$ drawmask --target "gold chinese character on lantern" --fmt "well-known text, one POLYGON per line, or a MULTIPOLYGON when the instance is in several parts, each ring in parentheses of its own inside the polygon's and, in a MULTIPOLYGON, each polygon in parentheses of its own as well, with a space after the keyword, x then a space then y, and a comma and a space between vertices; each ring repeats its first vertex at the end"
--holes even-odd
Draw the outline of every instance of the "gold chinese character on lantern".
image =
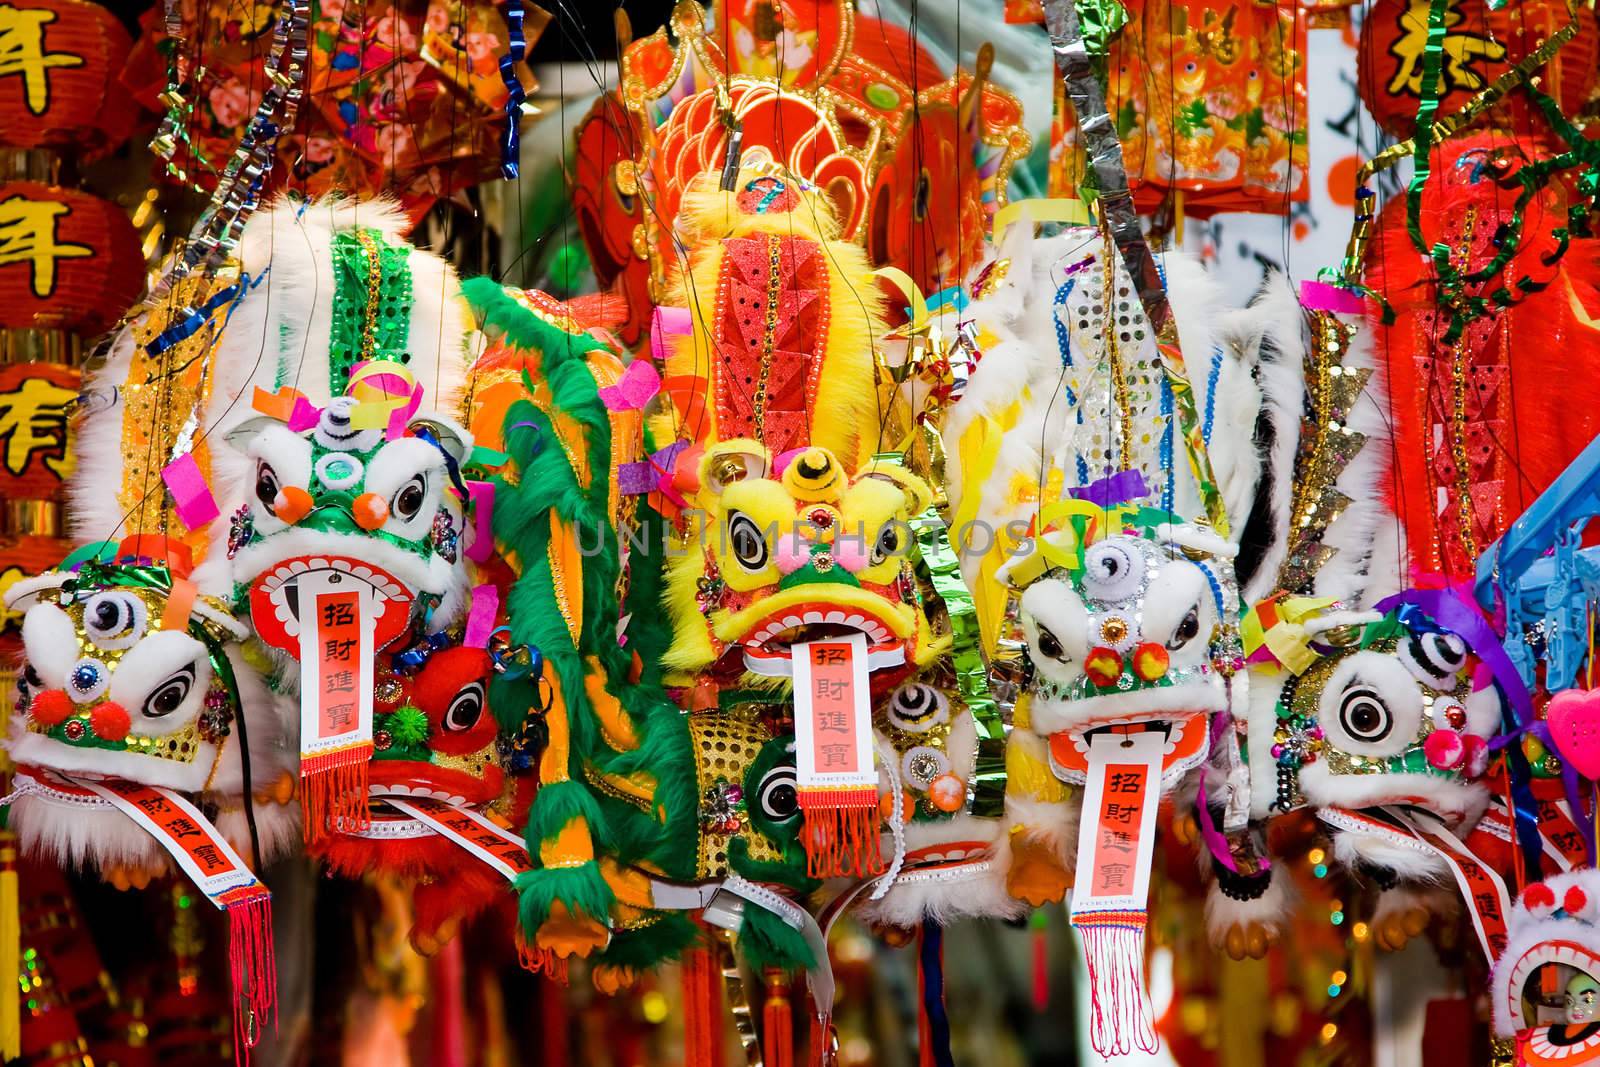
POLYGON ((55 289, 56 259, 93 256, 93 249, 85 244, 58 243, 57 226, 59 219, 70 211, 69 207, 62 202, 34 200, 19 195, 0 201, 0 267, 21 263, 31 263, 31 287, 34 295, 42 299, 50 297, 55 289))
POLYGON ((20 9, 7 4, 0 4, 0 77, 20 75, 23 79, 25 101, 30 112, 35 115, 42 115, 49 106, 49 83, 47 73, 48 69, 83 66, 85 57, 69 52, 45 52, 44 27, 57 18, 57 13, 47 9, 20 9))
POLYGON ((70 408, 77 398, 76 391, 57 385, 44 377, 23 379, 12 391, 0 393, 0 442, 4 442, 4 467, 13 476, 22 476, 37 457, 58 477, 65 478, 70 471, 70 460, 67 454, 67 425, 70 408))
MULTIPOLYGON (((1441 44, 1445 59, 1444 74, 1450 88, 1477 92, 1487 81, 1472 65, 1481 58, 1496 63, 1506 58, 1506 47, 1489 37, 1467 32, 1460 27, 1464 17, 1459 11, 1447 8, 1444 19, 1446 33, 1441 44)), ((1391 94, 1403 92, 1420 96, 1422 91, 1423 63, 1427 42, 1430 3, 1426 0, 1414 0, 1398 21, 1402 31, 1388 49, 1399 62, 1386 90, 1391 94)))

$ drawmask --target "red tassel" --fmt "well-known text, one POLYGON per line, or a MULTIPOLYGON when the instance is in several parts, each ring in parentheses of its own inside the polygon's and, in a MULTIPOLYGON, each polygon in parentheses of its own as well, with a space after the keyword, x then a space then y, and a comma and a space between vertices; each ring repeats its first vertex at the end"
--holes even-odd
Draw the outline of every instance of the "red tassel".
POLYGON ((1129 1055, 1134 1047, 1151 1054, 1158 1050, 1159 1042, 1151 1021, 1144 974, 1145 916, 1141 913, 1135 915, 1105 916, 1075 915, 1072 920, 1082 937, 1088 974, 1091 1005, 1091 1044, 1102 1057, 1129 1055))
MULTIPOLYGON (((569 1015, 566 1000, 565 980, 561 984, 546 982, 539 984, 540 1011, 540 1033, 543 1049, 542 1063, 551 1065, 572 1063, 569 1045, 569 1015)), ((563 965, 563 980, 566 970, 563 965)))
POLYGON ((762 1048, 765 1067, 794 1067, 794 1041, 792 1011, 789 999, 789 984, 786 975, 781 970, 769 969, 765 974, 766 998, 763 1010, 763 1029, 762 1048))
POLYGON ((542 974, 564 987, 568 984, 567 960, 557 957, 551 949, 529 946, 520 927, 516 930, 515 943, 521 967, 534 975, 542 974))
POLYGON ((368 804, 369 762, 373 752, 372 744, 368 743, 301 759, 301 791, 304 820, 304 837, 307 842, 315 842, 329 833, 340 832, 347 833, 363 831, 370 826, 370 813, 368 804))
POLYGON ((1030 918, 1032 957, 1032 1003, 1036 1013, 1043 1013, 1048 1009, 1050 1000, 1048 954, 1048 919, 1045 912, 1036 910, 1030 918))
POLYGON ((248 1064, 250 1050, 258 1043, 262 1027, 270 1017, 275 1029, 277 1024, 276 978, 271 899, 270 893, 258 885, 235 891, 237 896, 224 895, 218 899, 227 914, 229 925, 229 956, 236 1063, 248 1064))
POLYGON ((811 1015, 808 1058, 810 1067, 825 1067, 829 1062, 829 1055, 834 1037, 831 1018, 826 1021, 819 1019, 813 1005, 811 1015))
POLYGON ((805 822, 809 877, 826 878, 852 875, 860 877, 881 873, 883 864, 880 848, 881 816, 877 791, 873 788, 821 789, 804 788, 800 791, 799 802, 805 822))
POLYGON ((721 976, 710 948, 697 946, 684 952, 682 962, 685 1030, 684 1047, 684 1064, 699 1067, 712 1067, 722 1061, 719 1020, 721 1008, 721 976))

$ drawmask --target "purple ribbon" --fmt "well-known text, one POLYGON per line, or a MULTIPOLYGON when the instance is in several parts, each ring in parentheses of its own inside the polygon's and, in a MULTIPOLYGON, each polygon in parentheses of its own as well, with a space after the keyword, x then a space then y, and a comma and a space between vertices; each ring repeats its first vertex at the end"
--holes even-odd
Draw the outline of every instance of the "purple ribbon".
MULTIPOLYGON (((1489 672, 1512 709, 1517 726, 1489 742, 1490 751, 1500 750, 1530 731, 1549 749, 1554 749, 1547 726, 1535 718, 1531 695, 1503 648, 1499 637, 1478 607, 1450 589, 1410 589, 1381 600, 1374 608, 1382 613, 1409 606, 1431 617, 1436 624, 1462 637, 1489 672)), ((1528 781, 1518 781, 1519 775, 1509 774, 1517 835, 1525 856, 1530 857, 1531 870, 1537 870, 1542 848, 1538 841, 1537 812, 1528 781)), ((1585 815, 1579 803, 1581 796, 1577 772, 1565 759, 1560 760, 1564 791, 1574 819, 1585 839, 1591 866, 1594 862, 1593 820, 1585 815)))
POLYGON ((1078 487, 1071 488, 1067 491, 1073 498, 1085 500, 1104 509, 1125 502, 1144 498, 1150 491, 1141 470, 1129 469, 1078 487))
POLYGON ((661 478, 670 476, 677 457, 690 444, 686 441, 680 440, 652 454, 646 460, 619 465, 618 473, 618 489, 622 495, 636 495, 645 494, 661 488, 661 478))

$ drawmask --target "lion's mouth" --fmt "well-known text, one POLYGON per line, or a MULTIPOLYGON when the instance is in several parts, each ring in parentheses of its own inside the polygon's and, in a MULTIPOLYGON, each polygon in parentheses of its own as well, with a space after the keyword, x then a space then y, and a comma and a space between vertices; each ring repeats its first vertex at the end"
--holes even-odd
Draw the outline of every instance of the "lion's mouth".
POLYGON ((805 608, 788 611, 758 624, 742 644, 746 668, 753 673, 771 677, 792 677, 792 650, 797 645, 865 636, 867 645, 867 667, 869 671, 900 667, 906 663, 906 642, 894 636, 888 625, 877 618, 854 611, 848 612, 836 609, 805 608))
POLYGON ((297 652, 299 648, 302 606, 299 586, 302 579, 313 579, 324 576, 333 584, 349 581, 364 594, 362 599, 375 621, 375 644, 382 648, 403 631, 410 618, 416 595, 405 583, 378 565, 349 557, 320 555, 292 558, 281 561, 256 579, 250 590, 251 615, 260 636, 269 644, 284 651, 297 652))

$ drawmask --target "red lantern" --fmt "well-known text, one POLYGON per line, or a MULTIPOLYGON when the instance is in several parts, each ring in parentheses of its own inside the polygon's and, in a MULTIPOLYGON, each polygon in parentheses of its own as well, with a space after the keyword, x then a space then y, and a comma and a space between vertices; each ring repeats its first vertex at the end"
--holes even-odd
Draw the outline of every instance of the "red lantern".
POLYGON ((0 500, 55 500, 72 469, 73 457, 69 449, 68 416, 79 395, 80 381, 78 369, 45 361, 0 366, 0 500))
POLYGON ((0 327, 11 329, 58 329, 93 335, 109 328, 142 292, 145 264, 138 236, 126 214, 117 205, 84 193, 31 182, 0 183, 0 327))
POLYGON ((0 71, 0 145, 18 148, 70 148, 82 158, 91 158, 117 145, 130 133, 138 112, 137 104, 118 85, 132 46, 128 33, 111 11, 85 0, 16 0, 0 8, 0 49, 6 60, 0 71))
MULTIPOLYGON (((1437 112, 1440 118, 1459 110, 1476 94, 1539 47, 1552 34, 1570 21, 1564 0, 1528 0, 1493 10, 1487 0, 1454 0, 1447 7, 1441 76, 1446 90, 1437 112)), ((1430 9, 1429 0, 1375 0, 1366 12, 1360 41, 1358 82, 1362 99, 1380 127, 1398 138, 1413 134, 1423 83, 1423 67, 1430 9)), ((1580 6, 1580 30, 1543 70, 1542 85, 1569 115, 1582 106, 1600 82, 1600 31, 1593 11, 1580 6)), ((1494 124, 1515 133, 1528 133, 1536 119, 1524 95, 1514 93, 1492 111, 1494 124)))

